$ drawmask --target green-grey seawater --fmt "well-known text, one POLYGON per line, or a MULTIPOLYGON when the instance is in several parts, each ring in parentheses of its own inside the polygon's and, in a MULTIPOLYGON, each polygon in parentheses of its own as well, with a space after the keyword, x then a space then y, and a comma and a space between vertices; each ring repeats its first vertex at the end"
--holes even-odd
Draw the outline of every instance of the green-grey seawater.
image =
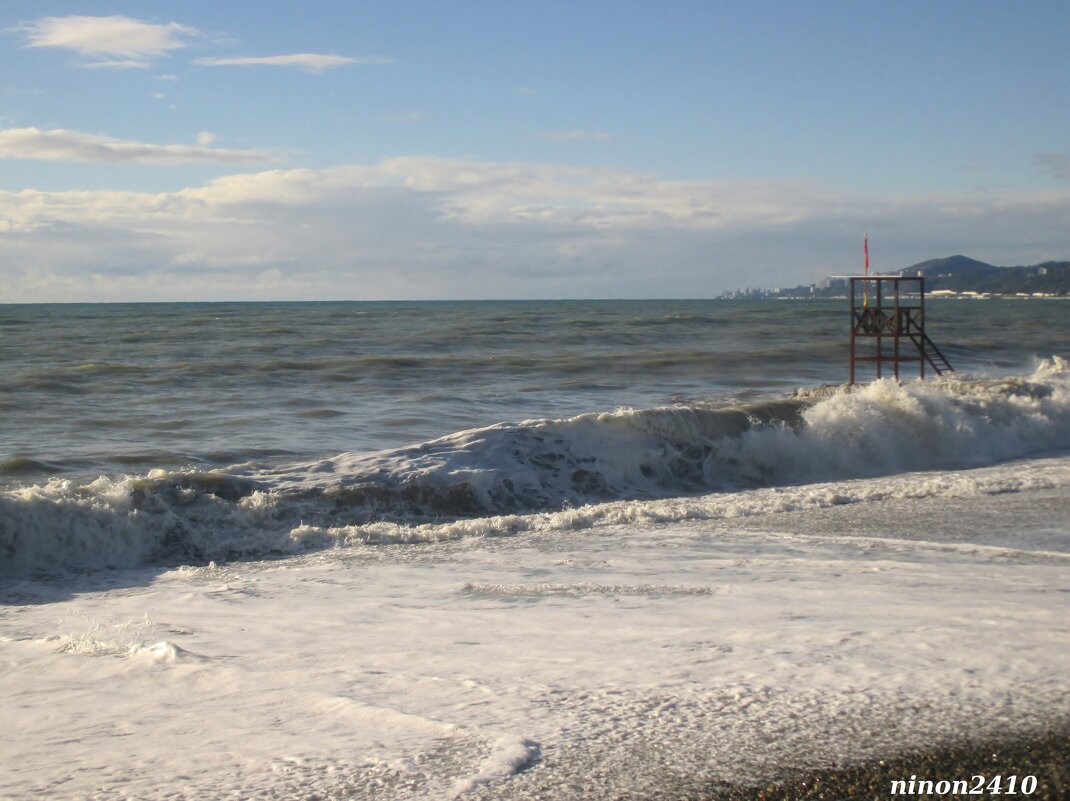
MULTIPOLYGON (((742 401, 783 395, 797 388, 847 380, 848 310, 846 301, 678 301, 406 302, 0 305, 0 484, 36 483, 51 475, 82 478, 188 466, 213 467, 251 460, 274 461, 394 447, 501 421, 570 416, 585 412, 710 400, 742 401)), ((1037 358, 1070 352, 1064 301, 987 300, 929 302, 929 332, 959 370, 983 374, 1028 373, 1037 358)))

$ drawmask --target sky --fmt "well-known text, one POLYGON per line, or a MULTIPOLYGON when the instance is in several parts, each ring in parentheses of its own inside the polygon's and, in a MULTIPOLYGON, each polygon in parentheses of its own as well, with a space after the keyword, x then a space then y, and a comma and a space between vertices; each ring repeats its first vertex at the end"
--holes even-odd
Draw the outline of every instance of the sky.
POLYGON ((7 0, 0 7, 0 302, 230 300, 711 297, 739 286, 789 286, 861 269, 863 235, 878 271, 957 253, 1005 266, 1070 259, 1070 6, 1064 2, 824 2, 438 1, 268 3, 250 0, 163 2, 7 0))

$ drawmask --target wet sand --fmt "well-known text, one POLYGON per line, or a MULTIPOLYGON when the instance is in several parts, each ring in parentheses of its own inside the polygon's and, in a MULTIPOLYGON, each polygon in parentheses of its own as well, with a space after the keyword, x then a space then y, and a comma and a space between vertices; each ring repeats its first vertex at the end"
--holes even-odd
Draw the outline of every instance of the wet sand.
POLYGON ((711 787, 709 792, 688 801, 861 801, 898 798, 929 799, 966 799, 1013 798, 1034 801, 1067 801, 1070 797, 1070 722, 1032 736, 946 746, 918 751, 898 757, 849 767, 794 773, 778 783, 755 787, 711 787), (1002 792, 998 794, 987 790, 974 794, 935 793, 892 794, 892 781, 912 779, 938 781, 967 780, 970 788, 976 787, 979 774, 989 783, 996 775, 1002 776, 1002 792), (1021 781, 1031 775, 1037 778, 1036 790, 1028 795, 1021 791, 1021 781), (1008 794, 1008 778, 1017 775, 1018 792, 1008 794))

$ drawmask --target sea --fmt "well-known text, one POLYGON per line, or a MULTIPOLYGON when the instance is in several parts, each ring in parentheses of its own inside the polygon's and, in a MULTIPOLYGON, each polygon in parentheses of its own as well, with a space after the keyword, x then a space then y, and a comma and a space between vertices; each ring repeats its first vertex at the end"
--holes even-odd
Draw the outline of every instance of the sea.
POLYGON ((926 328, 956 372, 918 380, 916 362, 878 380, 868 364, 849 388, 849 308, 846 300, 714 300, 76 304, 0 306, 0 683, 5 733, 0 736, 0 798, 683 799, 772 782, 801 769, 846 765, 965 738, 1037 732, 1070 721, 1070 307, 1062 298, 929 300, 926 328))

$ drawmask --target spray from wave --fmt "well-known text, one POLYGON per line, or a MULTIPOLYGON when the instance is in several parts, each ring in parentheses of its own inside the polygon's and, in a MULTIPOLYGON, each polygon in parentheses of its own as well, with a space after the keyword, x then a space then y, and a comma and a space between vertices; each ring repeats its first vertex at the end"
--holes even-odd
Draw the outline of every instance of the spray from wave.
MULTIPOLYGON (((1043 362, 1032 376, 988 381, 954 379, 901 385, 887 379, 861 387, 802 391, 783 399, 733 407, 700 404, 637 410, 625 409, 558 420, 535 420, 470 430, 409 447, 367 454, 352 454, 266 471, 240 465, 226 471, 153 471, 142 477, 102 478, 85 485, 59 480, 0 493, 0 571, 10 574, 38 570, 256 558, 345 543, 423 542, 459 536, 505 534, 536 528, 582 528, 602 522, 730 516, 798 505, 848 502, 821 488, 822 483, 929 470, 960 470, 1070 447, 1070 366, 1059 357, 1043 362), (752 496, 744 491, 796 487, 752 496)), ((961 491, 938 481, 927 485, 932 493, 961 491)), ((902 491, 917 492, 917 481, 902 491)))

